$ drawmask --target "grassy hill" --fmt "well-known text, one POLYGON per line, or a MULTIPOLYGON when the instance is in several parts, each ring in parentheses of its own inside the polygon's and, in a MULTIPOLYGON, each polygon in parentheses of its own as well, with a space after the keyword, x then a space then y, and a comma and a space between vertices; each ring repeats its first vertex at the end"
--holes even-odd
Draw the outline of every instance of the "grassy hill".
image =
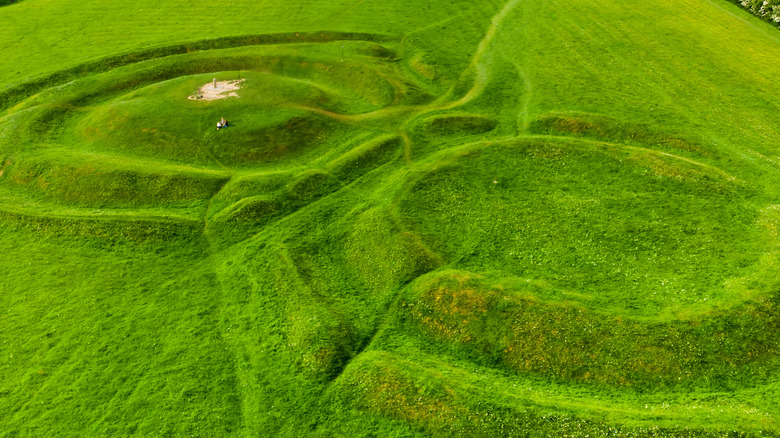
POLYGON ((408 1, 231 2, 219 10, 214 3, 24 0, 0 5, 0 207, 0 436, 262 436, 663 437, 780 436, 780 95, 780 31, 725 0, 651 0, 641 3, 610 0, 408 1), (215 81, 238 83, 237 96, 214 100, 192 99, 215 81), (214 129, 221 116, 231 121, 225 129, 214 129))

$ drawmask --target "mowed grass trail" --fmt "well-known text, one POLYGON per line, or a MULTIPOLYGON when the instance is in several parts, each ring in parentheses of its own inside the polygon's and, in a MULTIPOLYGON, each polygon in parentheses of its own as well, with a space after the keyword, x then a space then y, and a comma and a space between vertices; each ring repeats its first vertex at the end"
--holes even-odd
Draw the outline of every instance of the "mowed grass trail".
POLYGON ((658 0, 635 4, 611 0, 406 2, 365 0, 305 2, 97 2, 26 0, 0 5, 0 205, 0 436, 156 436, 707 437, 780 435, 780 234, 780 97, 772 91, 780 81, 780 32, 726 1, 658 0), (214 100, 196 98, 198 88, 241 79, 237 96, 214 100), (220 116, 231 124, 216 131, 220 116))

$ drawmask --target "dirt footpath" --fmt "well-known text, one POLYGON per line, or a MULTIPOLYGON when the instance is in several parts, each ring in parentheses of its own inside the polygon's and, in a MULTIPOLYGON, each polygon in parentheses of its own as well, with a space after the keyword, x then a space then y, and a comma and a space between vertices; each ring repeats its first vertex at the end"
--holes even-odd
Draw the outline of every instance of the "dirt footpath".
POLYGON ((246 80, 241 78, 240 80, 224 81, 216 82, 216 88, 214 82, 208 83, 199 88, 197 93, 188 97, 191 100, 205 100, 209 101, 231 97, 238 97, 238 93, 236 91, 240 88, 240 84, 246 80))

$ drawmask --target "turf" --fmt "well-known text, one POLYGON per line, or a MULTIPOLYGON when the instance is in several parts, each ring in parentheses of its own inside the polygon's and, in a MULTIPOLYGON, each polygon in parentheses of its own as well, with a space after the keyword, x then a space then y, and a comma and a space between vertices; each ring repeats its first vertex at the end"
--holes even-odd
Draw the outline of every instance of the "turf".
POLYGON ((222 12, 205 2, 92 2, 28 0, 0 5, 0 152, 0 436, 574 436, 703 437, 780 435, 780 274, 779 97, 772 91, 780 80, 780 31, 725 0, 652 0, 639 4, 611 0, 438 2, 410 1, 231 2, 222 12), (188 98, 213 81, 243 80, 237 97, 208 101, 188 98), (224 115, 231 125, 218 131, 214 124, 224 115))

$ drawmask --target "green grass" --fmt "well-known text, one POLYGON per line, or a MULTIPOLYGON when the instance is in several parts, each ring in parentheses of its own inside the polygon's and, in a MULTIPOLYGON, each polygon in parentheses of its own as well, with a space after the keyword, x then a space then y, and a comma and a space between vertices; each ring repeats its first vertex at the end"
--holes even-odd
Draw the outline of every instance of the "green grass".
POLYGON ((432 171, 422 171, 400 201, 400 212, 411 229, 417 230, 432 247, 447 258, 451 267, 478 272, 499 271, 526 281, 544 283, 534 293, 545 300, 576 300, 593 309, 629 309, 630 314, 669 317, 668 313, 685 313, 745 297, 728 286, 728 280, 740 278, 746 267, 757 264, 759 256, 777 245, 776 241, 762 249, 763 242, 772 238, 762 235, 756 226, 760 213, 752 205, 752 193, 730 177, 702 165, 647 149, 586 142, 533 140, 526 143, 501 143, 491 146, 478 143, 456 151, 456 157, 437 157, 432 171))
POLYGON ((780 436, 780 279, 780 181, 778 164, 780 98, 772 91, 780 80, 780 32, 725 0, 658 0, 637 4, 611 0, 442 2, 408 1, 234 2, 218 13, 212 3, 182 1, 78 4, 69 1, 27 0, 0 9, 0 202, 0 436, 247 436, 679 437, 780 436), (187 99, 211 80, 244 79, 237 96, 213 101, 187 99), (222 115, 232 123, 218 132, 214 124, 222 115))

